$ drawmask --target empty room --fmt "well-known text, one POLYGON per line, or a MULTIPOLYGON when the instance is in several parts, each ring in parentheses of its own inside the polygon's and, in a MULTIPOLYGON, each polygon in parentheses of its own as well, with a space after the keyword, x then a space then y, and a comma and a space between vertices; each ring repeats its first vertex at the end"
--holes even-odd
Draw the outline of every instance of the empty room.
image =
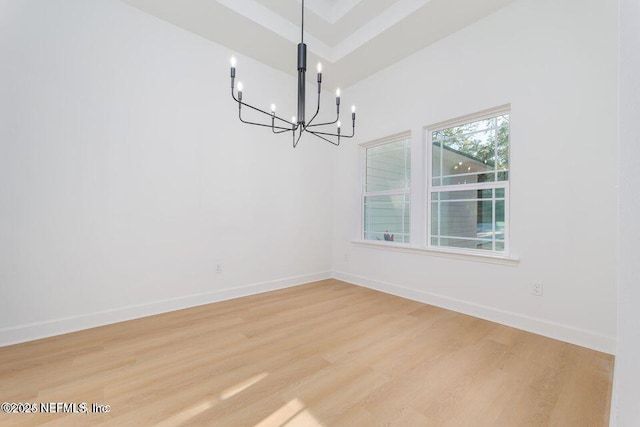
POLYGON ((640 427, 640 222, 640 0, 0 0, 0 426, 485 426, 640 427))

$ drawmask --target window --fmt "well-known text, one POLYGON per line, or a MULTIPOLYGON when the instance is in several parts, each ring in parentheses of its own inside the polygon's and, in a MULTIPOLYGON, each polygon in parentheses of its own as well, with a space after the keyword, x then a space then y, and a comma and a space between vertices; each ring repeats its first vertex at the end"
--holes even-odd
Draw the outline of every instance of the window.
POLYGON ((499 110, 487 115, 455 122, 429 130, 428 135, 431 157, 431 176, 427 186, 428 198, 429 236, 427 242, 430 247, 458 248, 463 250, 488 251, 502 253, 507 252, 508 238, 509 156, 509 110, 499 110))
POLYGON ((401 243, 409 243, 410 197, 410 179, 411 173, 410 150, 410 138, 408 134, 403 136, 376 143, 365 148, 364 162, 365 166, 362 202, 363 208, 363 239, 368 240, 386 241, 401 243))

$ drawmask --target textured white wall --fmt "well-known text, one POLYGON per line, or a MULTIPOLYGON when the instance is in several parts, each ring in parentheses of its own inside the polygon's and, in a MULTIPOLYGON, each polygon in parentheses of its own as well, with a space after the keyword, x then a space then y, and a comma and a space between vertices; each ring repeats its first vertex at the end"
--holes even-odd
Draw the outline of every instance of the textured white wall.
POLYGON ((511 253, 521 259, 517 266, 496 265, 416 253, 399 253, 354 245, 351 240, 358 237, 359 187, 358 149, 353 144, 335 156, 333 260, 338 277, 448 307, 609 352, 615 352, 616 323, 617 121, 617 3, 603 0, 580 1, 521 0, 348 89, 359 106, 359 134, 356 142, 362 143, 406 130, 413 131, 414 191, 412 202, 412 228, 424 228, 420 215, 422 199, 419 182, 424 179, 416 165, 422 162, 423 126, 509 103, 512 109, 511 184, 511 253), (533 297, 529 287, 534 280, 544 282, 544 297, 533 297))
MULTIPOLYGON (((89 326, 316 279, 331 270, 331 164, 335 147, 306 139, 293 151, 290 139, 238 123, 236 107, 229 95, 229 50, 165 23, 116 0, 60 0, 56 1, 2 0, 0 4, 0 281, 0 345, 89 326), (216 274, 216 264, 222 264, 222 273, 216 274)), ((245 99, 268 107, 274 101, 283 114, 294 115, 296 81, 291 77, 240 56, 238 73, 245 86, 245 99)))
POLYGON ((616 389, 613 394, 617 396, 618 426, 623 427, 640 425, 640 365, 640 312, 637 307, 640 300, 640 229, 640 141, 640 54, 640 4, 632 0, 620 0, 620 135, 619 190, 619 235, 618 328, 618 355, 616 361, 616 389))

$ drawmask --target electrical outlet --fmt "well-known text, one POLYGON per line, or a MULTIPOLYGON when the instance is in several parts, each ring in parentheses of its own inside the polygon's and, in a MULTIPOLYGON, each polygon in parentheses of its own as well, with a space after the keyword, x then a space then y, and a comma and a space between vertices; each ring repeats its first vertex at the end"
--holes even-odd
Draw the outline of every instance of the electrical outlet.
POLYGON ((543 284, 538 282, 534 282, 536 283, 532 283, 531 288, 531 294, 537 296, 543 296, 543 284))
POLYGON ((216 273, 222 273, 222 264, 217 264, 216 267, 216 273))

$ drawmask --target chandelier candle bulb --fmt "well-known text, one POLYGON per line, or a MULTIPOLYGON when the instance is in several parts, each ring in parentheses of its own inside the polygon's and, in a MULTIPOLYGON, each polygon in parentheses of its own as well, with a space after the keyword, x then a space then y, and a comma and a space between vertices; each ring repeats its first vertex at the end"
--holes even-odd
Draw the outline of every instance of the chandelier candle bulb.
POLYGON ((271 111, 274 115, 276 110, 276 106, 275 104, 271 104, 271 111))
POLYGON ((336 105, 340 105, 340 98, 341 92, 339 88, 336 91, 336 105))
POLYGON ((352 106, 352 121, 355 121, 355 114, 356 108, 355 106, 356 105, 352 106))
MULTIPOLYGON (((238 85, 238 98, 241 102, 242 99, 242 96, 243 86, 242 82, 239 82, 238 85)), ((240 103, 239 106, 241 105, 240 103)))

